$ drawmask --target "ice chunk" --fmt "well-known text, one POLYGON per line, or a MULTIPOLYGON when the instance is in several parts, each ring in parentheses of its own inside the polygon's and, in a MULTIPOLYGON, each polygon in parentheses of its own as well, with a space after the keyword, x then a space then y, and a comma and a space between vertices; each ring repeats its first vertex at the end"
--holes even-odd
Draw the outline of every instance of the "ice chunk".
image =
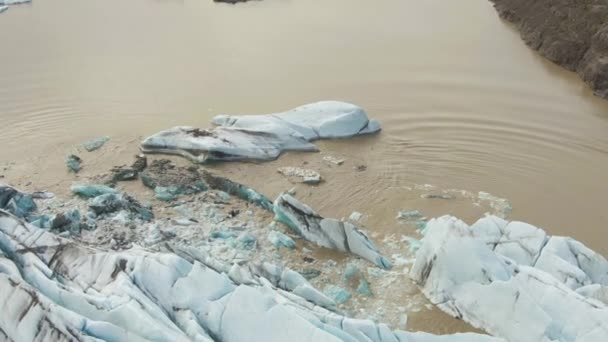
POLYGON ((81 167, 82 159, 76 155, 72 154, 69 154, 66 160, 66 164, 68 168, 71 172, 78 173, 81 169, 81 167))
POLYGON ((115 193, 119 192, 115 189, 104 185, 94 184, 88 184, 86 185, 74 185, 70 188, 73 193, 81 197, 86 198, 93 198, 105 194, 115 193))
POLYGON ((280 194, 274 202, 275 219, 285 224, 302 237, 321 246, 342 251, 351 253, 362 257, 370 261, 383 268, 391 268, 390 262, 382 256, 369 238, 352 224, 334 219, 323 218, 312 209, 288 194, 280 194))
POLYGON ((96 150, 100 148, 111 139, 107 136, 103 136, 105 137, 101 137, 93 139, 88 141, 83 144, 84 148, 89 152, 95 151, 96 150))
MULTIPOLYGON (((428 298, 446 312, 494 335, 503 337, 510 341, 596 341, 608 339, 608 307, 598 300, 585 298, 571 289, 592 279, 606 279, 606 261, 586 248, 574 248, 576 252, 568 251, 568 240, 550 238, 546 244, 546 234, 536 227, 519 222, 506 223, 502 219, 491 217, 478 221, 472 228, 453 217, 446 216, 430 221, 422 244, 409 276, 417 283, 428 298), (593 267, 577 265, 575 256, 580 252, 583 260, 593 267), (502 248, 507 240, 509 245, 502 248)), ((584 290, 580 293, 592 293, 584 290)))
POLYGON ((341 165, 343 164, 345 160, 344 159, 340 159, 330 156, 326 156, 322 158, 324 159, 323 160, 331 164, 337 165, 341 165))
POLYGON ((274 160, 284 151, 316 151, 317 147, 309 141, 320 139, 352 137, 356 135, 373 133, 381 130, 378 121, 368 119, 367 115, 362 108, 348 103, 333 101, 325 101, 302 106, 283 113, 260 115, 228 116, 224 115, 216 116, 213 120, 214 124, 220 126, 210 130, 182 126, 163 131, 147 138, 141 144, 142 151, 150 153, 169 153, 181 155, 200 163, 215 160, 227 161, 234 160, 274 160))
POLYGON ((137 218, 146 221, 151 220, 154 216, 150 208, 141 204, 134 198, 126 194, 107 193, 93 198, 89 204, 89 207, 94 214, 98 216, 100 215, 114 213, 123 210, 131 213, 132 218, 137 218))
POLYGON ((21 191, 11 186, 1 183, 0 184, 0 208, 8 211, 18 217, 28 219, 31 215, 31 214, 37 210, 37 206, 33 199, 32 195, 21 191))
POLYGON ((346 302, 351 298, 351 294, 346 290, 340 287, 332 285, 328 285, 325 289, 324 293, 329 297, 333 299, 336 303, 340 304, 344 304, 346 302))
POLYGON ((352 212, 348 219, 355 222, 360 221, 363 216, 363 214, 355 211, 356 212, 352 212))
POLYGON ((416 210, 411 210, 409 211, 399 211, 396 217, 398 219, 412 219, 422 217, 422 213, 420 211, 416 210))
POLYGON ((288 236, 280 232, 273 230, 268 235, 268 239, 274 246, 278 248, 282 247, 290 249, 294 249, 296 245, 294 241, 288 236))
POLYGON ((252 234, 245 232, 241 234, 240 234, 235 243, 233 246, 237 248, 248 250, 252 250, 255 249, 257 243, 257 239, 252 234))
POLYGON ((278 172, 286 177, 291 181, 295 181, 303 183, 312 185, 320 183, 322 179, 321 175, 317 172, 313 170, 308 169, 304 169, 296 167, 282 167, 277 169, 278 172))
POLYGON ((0 5, 0 13, 4 12, 4 11, 8 10, 8 6, 0 5))

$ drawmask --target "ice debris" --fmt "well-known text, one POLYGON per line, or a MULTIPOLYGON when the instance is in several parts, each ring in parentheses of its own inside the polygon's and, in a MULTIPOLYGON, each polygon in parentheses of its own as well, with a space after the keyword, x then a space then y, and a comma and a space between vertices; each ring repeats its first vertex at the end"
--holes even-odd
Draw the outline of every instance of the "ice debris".
POLYGON ((329 285, 325 288, 324 293, 338 304, 343 304, 348 301, 351 297, 351 294, 346 290, 340 287, 333 285, 329 285))
MULTIPOLYGON (((155 160, 139 175, 144 185, 154 190, 156 198, 162 200, 171 201, 181 195, 186 195, 198 193, 211 189, 218 190, 237 197, 255 204, 269 211, 272 211, 272 202, 263 195, 244 185, 232 181, 226 178, 216 176, 211 173, 196 166, 183 167, 174 165, 170 160, 163 159, 159 160, 155 160)), ((230 199, 220 193, 219 197, 228 200, 230 199)))
POLYGON ((142 151, 149 153, 168 153, 181 155, 197 162, 243 160, 275 160, 283 151, 318 151, 317 147, 310 142, 319 139, 344 138, 362 134, 374 133, 380 131, 380 124, 374 120, 369 120, 365 111, 356 105, 334 101, 325 101, 306 105, 281 113, 262 115, 254 115, 234 116, 222 115, 214 117, 213 124, 220 126, 210 130, 181 126, 160 132, 145 139, 141 145, 142 151))
POLYGON ((352 224, 334 219, 323 218, 311 208, 289 195, 283 193, 277 197, 274 203, 274 207, 275 219, 285 224, 295 232, 304 238, 321 246, 354 254, 374 263, 380 267, 387 269, 391 267, 390 261, 382 256, 369 238, 352 224))
POLYGON ((417 210, 411 210, 409 211, 399 211, 396 217, 396 219, 413 219, 418 218, 423 216, 421 212, 417 210))
POLYGON ((282 167, 277 169, 277 173, 278 172, 293 182, 299 182, 314 185, 320 183, 322 179, 321 175, 317 172, 313 170, 308 169, 304 169, 296 167, 282 167))
POLYGON ((103 136, 105 137, 99 137, 88 141, 83 144, 83 145, 86 150, 86 151, 91 152, 96 150, 100 148, 111 139, 107 136, 103 136))
POLYGON ((71 172, 77 173, 81 170, 82 166, 81 168, 82 159, 76 155, 72 154, 69 154, 66 160, 66 164, 68 168, 71 172))
POLYGON ((5 210, 20 218, 28 219, 37 210, 37 206, 33 199, 32 195, 21 191, 11 186, 0 183, 0 208, 5 210))
POLYGON ((117 193, 119 192, 115 189, 104 185, 96 184, 78 184, 76 185, 72 185, 70 189, 74 194, 84 198, 93 198, 104 194, 117 193))
POLYGON ((288 236, 280 232, 273 230, 268 235, 268 239, 275 247, 280 248, 282 247, 290 249, 294 249, 296 245, 294 241, 288 236))
POLYGON ((150 207, 143 205, 134 198, 129 195, 121 193, 108 193, 96 197, 91 200, 89 204, 89 208, 96 216, 118 212, 123 210, 131 214, 131 218, 137 218, 146 221, 150 221, 154 216, 150 207))
POLYGON ((330 156, 326 156, 322 158, 324 159, 323 160, 331 164, 337 165, 341 165, 343 164, 345 160, 344 159, 340 159, 330 156))
POLYGON ((421 198, 428 199, 437 199, 452 200, 456 198, 457 197, 451 194, 441 193, 426 193, 428 194, 423 194, 422 193, 421 198))
POLYGON ((75 209, 73 209, 64 213, 60 213, 54 216, 50 225, 50 228, 59 232, 68 232, 74 235, 80 234, 81 228, 81 217, 79 211, 75 209))
POLYGON ((355 222, 362 220, 363 214, 359 212, 354 211, 356 212, 352 212, 350 216, 349 215, 349 220, 355 222))
POLYGON ((8 6, 0 5, 0 13, 2 13, 7 10, 8 10, 8 6))
POLYGON ((579 242, 567 237, 549 236, 541 229, 522 222, 508 222, 496 216, 488 216, 479 220, 470 227, 465 223, 453 217, 445 216, 430 221, 409 276, 420 286, 424 294, 444 311, 492 334, 513 341, 599 341, 608 340, 608 306, 597 293, 608 286, 608 261, 579 242), (591 287, 597 290, 588 292, 591 287))

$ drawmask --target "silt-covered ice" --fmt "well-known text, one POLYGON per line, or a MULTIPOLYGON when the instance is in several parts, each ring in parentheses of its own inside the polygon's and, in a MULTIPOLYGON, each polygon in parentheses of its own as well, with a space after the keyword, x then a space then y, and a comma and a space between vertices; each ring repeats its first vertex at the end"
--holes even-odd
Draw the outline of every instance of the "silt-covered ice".
POLYGON ((380 131, 380 124, 374 120, 369 120, 366 112, 360 107, 349 103, 334 101, 324 101, 306 105, 281 113, 258 115, 231 116, 225 115, 216 116, 212 122, 219 127, 210 130, 183 126, 175 127, 155 134, 145 139, 141 145, 143 151, 149 153, 166 153, 182 155, 196 162, 243 160, 274 160, 284 151, 318 151, 317 147, 310 141, 321 139, 346 138, 358 135, 374 133, 380 131))

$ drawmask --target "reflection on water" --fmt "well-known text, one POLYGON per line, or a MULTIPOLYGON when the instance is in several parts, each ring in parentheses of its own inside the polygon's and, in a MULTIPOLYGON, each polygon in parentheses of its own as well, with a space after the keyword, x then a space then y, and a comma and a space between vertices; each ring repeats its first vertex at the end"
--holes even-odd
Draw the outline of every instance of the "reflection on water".
MULTIPOLYGON (((131 155, 136 144, 133 138, 175 125, 207 126, 211 116, 222 113, 262 113, 284 110, 309 102, 326 99, 346 100, 361 105, 385 127, 381 135, 350 140, 318 142, 324 152, 350 160, 342 167, 321 166, 316 155, 288 154, 275 163, 217 165, 217 169, 274 196, 285 187, 283 179, 269 180, 267 174, 280 165, 295 165, 305 159, 325 170, 327 182, 302 196, 329 216, 347 215, 353 210, 368 212, 377 231, 391 231, 396 210, 427 204, 412 200, 402 187, 427 183, 476 192, 482 190, 509 199, 514 206, 511 218, 525 220, 554 233, 571 235, 607 255, 608 245, 601 239, 606 221, 604 206, 608 185, 603 179, 608 172, 608 104, 594 97, 576 77, 547 62, 525 47, 513 29, 499 20, 487 0, 431 1, 393 0, 268 0, 232 6, 205 0, 165 1, 39 0, 30 5, 15 7, 0 16, 0 82, 1 162, 35 160, 40 181, 65 177, 63 158, 72 145, 100 135, 113 135, 113 142, 125 143, 122 154, 131 155), (353 163, 367 164, 367 172, 353 172, 353 163)), ((455 213, 470 221, 480 214, 446 204, 425 209, 431 214, 455 213)))

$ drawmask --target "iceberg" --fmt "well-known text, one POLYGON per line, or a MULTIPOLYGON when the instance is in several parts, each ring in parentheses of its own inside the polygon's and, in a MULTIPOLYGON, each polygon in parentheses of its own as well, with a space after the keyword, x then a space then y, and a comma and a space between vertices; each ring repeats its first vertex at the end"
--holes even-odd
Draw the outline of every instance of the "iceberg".
POLYGON ((359 256, 371 262, 384 269, 390 269, 391 265, 390 261, 381 255, 373 243, 367 236, 351 223, 322 217, 309 207, 288 194, 283 193, 277 197, 274 203, 274 207, 275 219, 285 224, 295 232, 307 240, 315 243, 320 246, 354 254, 359 256))
POLYGON ((508 222, 496 216, 488 216, 479 220, 471 226, 451 216, 445 216, 429 221, 410 276, 420 287, 423 293, 435 304, 444 311, 492 334, 513 341, 608 341, 608 306, 603 295, 608 285, 608 261, 577 241, 567 237, 549 236, 541 229, 522 222, 508 222))
POLYGON ((8 10, 8 6, 0 5, 0 13, 2 13, 7 10, 8 10))
POLYGON ((261 265, 270 280, 238 265, 228 266, 229 272, 217 271, 223 266, 194 257, 183 257, 175 253, 163 253, 134 248, 120 252, 99 250, 58 236, 25 223, 5 211, 0 211, 0 302, 5 309, 0 318, 0 339, 18 341, 96 340, 113 341, 271 341, 311 341, 462 342, 466 341, 497 342, 504 340, 485 335, 471 333, 439 336, 429 334, 390 330, 386 325, 368 320, 353 319, 345 317, 305 299, 296 292, 302 291, 311 298, 313 294, 324 296, 308 286, 306 280, 295 272, 268 264, 261 265))
POLYGON ((366 112, 360 107, 349 103, 334 101, 324 101, 306 105, 281 113, 261 115, 250 115, 236 116, 222 115, 214 117, 213 122, 217 127, 209 130, 184 126, 179 126, 157 133, 143 140, 140 147, 144 153, 164 153, 181 155, 195 162, 251 160, 272 160, 278 158, 283 151, 319 151, 311 141, 322 139, 346 138, 358 135, 374 133, 380 131, 380 124, 375 120, 369 120, 366 112))

